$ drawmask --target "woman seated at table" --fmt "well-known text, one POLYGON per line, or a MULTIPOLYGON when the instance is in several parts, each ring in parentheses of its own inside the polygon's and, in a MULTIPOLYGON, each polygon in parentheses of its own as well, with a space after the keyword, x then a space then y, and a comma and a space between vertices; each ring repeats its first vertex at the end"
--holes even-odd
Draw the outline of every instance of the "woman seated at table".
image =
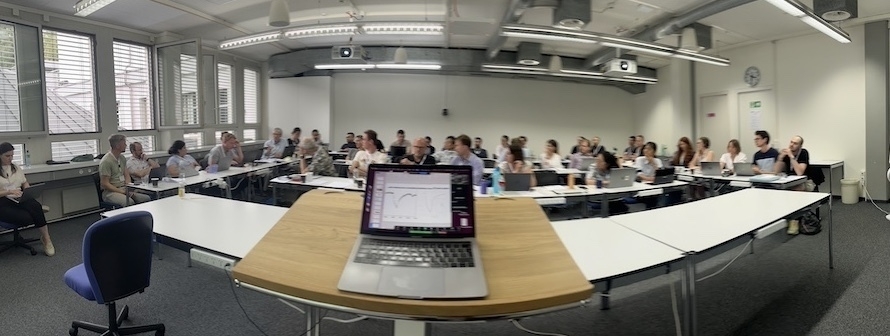
POLYGON ((690 166, 700 167, 702 162, 710 162, 714 161, 714 152, 710 148, 710 142, 709 138, 705 137, 700 137, 696 143, 696 150, 690 166))
POLYGON ((368 130, 364 133, 363 142, 363 150, 358 152, 353 159, 351 164, 349 170, 353 177, 360 178, 365 178, 367 175, 369 165, 373 163, 383 164, 389 161, 386 154, 382 153, 379 149, 377 135, 376 131, 368 130))
MULTIPOLYGON (((655 157, 657 146, 654 142, 647 142, 643 148, 643 156, 636 158, 634 166, 638 171, 637 178, 643 182, 654 182, 656 170, 663 167, 661 160, 655 157)), ((659 198, 658 196, 647 196, 637 198, 646 205, 647 209, 653 208, 657 206, 659 198)), ((681 140, 685 138, 688 144, 688 138, 683 137, 681 140)))
POLYGON ((540 163, 543 169, 551 169, 564 168, 560 155, 558 151, 558 142, 550 138, 546 143, 544 151, 540 156, 540 163))
POLYGON ((44 253, 48 256, 53 256, 55 252, 46 224, 47 224, 42 205, 35 199, 23 200, 19 202, 13 201, 12 198, 17 199, 21 197, 24 189, 30 187, 22 169, 13 163, 14 147, 8 142, 2 142, 0 148, 0 187, 4 188, 0 192, 0 221, 15 225, 19 227, 24 227, 32 224, 37 228, 41 235, 40 239, 44 247, 44 253))
MULTIPOLYGON (((597 188, 608 187, 609 185, 610 174, 612 169, 620 168, 617 157, 607 151, 602 151, 597 156, 595 163, 595 168, 588 171, 586 178, 586 185, 595 185, 597 188)), ((609 200, 609 214, 611 215, 625 213, 629 210, 627 206, 621 199, 617 200, 609 200)), ((594 202, 591 204, 595 207, 599 207, 599 202, 594 202)))
POLYGON ((501 181, 498 182, 504 185, 504 174, 523 173, 531 174, 530 187, 536 187, 536 181, 534 173, 532 169, 533 165, 523 157, 523 150, 521 145, 511 144, 505 156, 505 160, 497 164, 501 174, 501 181))
POLYGON ((734 173, 734 163, 747 163, 747 157, 745 153, 741 152, 740 144, 738 140, 733 139, 728 142, 727 147, 727 153, 722 154, 719 161, 721 165, 721 169, 726 169, 733 173, 734 173))
POLYGON ((187 150, 185 142, 181 140, 176 140, 167 152, 172 156, 166 161, 167 173, 172 177, 180 177, 180 169, 190 167, 195 169, 196 171, 201 169, 200 165, 191 155, 187 154, 187 150))
POLYGON ((680 138, 677 144, 677 151, 675 151, 674 155, 670 162, 671 165, 675 167, 683 167, 687 168, 692 166, 692 162, 694 157, 694 153, 691 144, 690 139, 684 136, 680 138))

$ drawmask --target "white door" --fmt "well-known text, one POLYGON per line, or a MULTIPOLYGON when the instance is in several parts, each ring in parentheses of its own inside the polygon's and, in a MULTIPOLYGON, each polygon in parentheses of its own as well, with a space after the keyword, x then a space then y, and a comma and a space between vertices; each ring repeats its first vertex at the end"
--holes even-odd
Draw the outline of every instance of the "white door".
POLYGON ((739 139, 743 152, 750 156, 755 152, 753 140, 755 131, 760 130, 766 130, 771 136, 771 143, 776 147, 778 131, 777 128, 777 119, 772 89, 767 90, 744 92, 738 93, 739 139))
MULTIPOLYGON (((699 130, 698 136, 710 138, 711 144, 710 148, 715 152, 715 160, 725 152, 726 143, 730 140, 730 121, 728 101, 728 96, 725 94, 713 95, 700 97, 699 130)), ((690 139, 694 148, 697 139, 690 139)))

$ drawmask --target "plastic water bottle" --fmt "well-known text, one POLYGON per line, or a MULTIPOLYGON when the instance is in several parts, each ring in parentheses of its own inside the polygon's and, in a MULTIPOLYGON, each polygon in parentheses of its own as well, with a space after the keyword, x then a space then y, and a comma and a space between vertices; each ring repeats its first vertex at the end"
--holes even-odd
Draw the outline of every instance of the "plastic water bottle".
POLYGON ((180 198, 184 198, 185 196, 185 185, 184 181, 180 181, 178 184, 178 195, 180 198))
POLYGON ((24 160, 24 166, 27 168, 31 166, 31 162, 29 149, 25 151, 24 160))
POLYGON ((499 170, 499 167, 495 167, 491 178, 492 184, 491 182, 492 188, 492 194, 496 195, 500 194, 500 182, 501 174, 499 170))

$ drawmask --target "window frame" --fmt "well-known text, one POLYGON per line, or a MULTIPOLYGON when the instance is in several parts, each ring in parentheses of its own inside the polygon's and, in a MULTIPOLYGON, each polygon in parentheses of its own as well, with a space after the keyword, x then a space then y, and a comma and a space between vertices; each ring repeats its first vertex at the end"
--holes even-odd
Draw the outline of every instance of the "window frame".
MULTIPOLYGON (((98 68, 96 35, 74 30, 41 26, 39 35, 40 39, 41 61, 42 79, 45 120, 46 125, 44 135, 53 136, 60 136, 83 135, 98 134, 102 133, 102 128, 99 110, 98 68), (51 31, 60 32, 75 35, 88 36, 91 43, 92 72, 93 100, 93 110, 95 121, 95 131, 87 132, 53 133, 49 128, 49 109, 46 91, 47 89, 46 83, 45 56, 45 42, 43 38, 43 34, 47 29, 51 31)), ((97 143, 97 150, 101 150, 101 143, 97 143)), ((50 154, 52 152, 50 147, 50 154)))
MULTIPOLYGON (((138 132, 158 130, 160 125, 158 104, 159 98, 157 92, 157 85, 155 57, 153 46, 150 45, 119 38, 114 38, 112 41, 112 56, 114 52, 114 43, 124 43, 147 48, 146 49, 148 58, 149 93, 151 102, 150 113, 152 120, 152 128, 148 129, 132 130, 120 130, 120 120, 118 117, 118 122, 116 126, 118 132, 138 132)), ((116 92, 116 82, 115 85, 115 94, 114 98, 115 102, 119 101, 116 92)))
POLYGON ((258 128, 257 137, 260 137, 259 126, 262 122, 261 113, 261 71, 253 67, 243 65, 241 73, 241 79, 242 103, 241 101, 242 115, 240 121, 242 125, 252 127, 256 126, 258 128), (255 96, 256 112, 255 110, 256 118, 256 122, 250 123, 246 122, 246 101, 245 78, 246 78, 245 74, 248 69, 256 73, 256 85, 254 94, 255 96))
POLYGON ((237 68, 234 64, 230 64, 225 62, 216 61, 214 65, 216 70, 214 76, 214 90, 215 94, 214 111, 215 125, 223 126, 232 125, 238 125, 238 121, 236 117, 236 103, 235 94, 236 74, 237 68), (227 95, 228 102, 227 106, 229 123, 222 123, 220 111, 222 110, 220 89, 220 82, 219 69, 220 65, 229 67, 229 83, 227 95))
MULTIPOLYGON (((203 46, 200 38, 193 38, 158 44, 152 46, 152 53, 154 76, 158 81, 156 84, 157 89, 161 87, 160 76, 160 71, 158 53, 158 49, 166 47, 191 43, 196 43, 196 82, 197 88, 195 93, 197 102, 197 114, 199 119, 197 124, 193 125, 162 125, 161 96, 160 92, 154 93, 155 109, 156 130, 192 130, 203 129, 206 122, 205 109, 203 102, 203 94, 204 86, 203 79, 203 46)), ((186 132, 190 134, 196 132, 186 132)))
MULTIPOLYGON (((4 139, 9 139, 22 138, 27 139, 31 137, 43 137, 50 135, 49 130, 49 121, 48 104, 46 92, 45 65, 43 60, 44 50, 44 42, 43 33, 44 25, 27 21, 12 17, 1 17, 0 22, 21 25, 35 28, 37 31, 37 36, 38 54, 41 59, 37 63, 40 76, 40 86, 41 100, 43 108, 43 130, 35 131, 20 131, 0 132, 0 136, 4 139)), ((27 146, 28 141, 24 141, 23 143, 27 146)))

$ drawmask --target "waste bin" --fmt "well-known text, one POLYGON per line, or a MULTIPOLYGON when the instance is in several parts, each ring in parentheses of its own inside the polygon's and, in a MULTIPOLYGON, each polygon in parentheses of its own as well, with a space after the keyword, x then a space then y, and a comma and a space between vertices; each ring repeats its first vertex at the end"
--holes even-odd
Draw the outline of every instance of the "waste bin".
POLYGON ((847 204, 854 204, 858 203, 859 199, 859 179, 841 179, 841 185, 842 203, 847 204))

